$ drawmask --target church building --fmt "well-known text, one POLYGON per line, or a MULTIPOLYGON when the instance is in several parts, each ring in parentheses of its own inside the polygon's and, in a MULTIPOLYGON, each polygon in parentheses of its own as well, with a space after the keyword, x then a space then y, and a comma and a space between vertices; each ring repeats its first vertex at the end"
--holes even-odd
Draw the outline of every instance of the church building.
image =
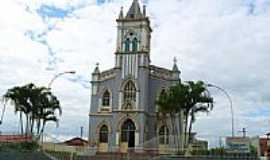
POLYGON ((159 122, 157 116, 157 108, 156 101, 162 91, 167 89, 180 81, 180 72, 175 61, 172 65, 172 69, 168 69, 156 66, 151 64, 150 56, 151 52, 151 36, 152 30, 149 18, 146 12, 146 7, 141 8, 138 0, 133 0, 132 4, 127 13, 125 15, 122 7, 117 21, 117 44, 114 53, 115 66, 111 69, 104 71, 100 71, 98 64, 92 74, 91 86, 91 104, 89 116, 89 142, 97 147, 99 152, 126 152, 129 148, 141 150, 150 147, 157 147, 170 145, 169 133, 171 135, 171 129, 170 125, 163 122, 159 122))

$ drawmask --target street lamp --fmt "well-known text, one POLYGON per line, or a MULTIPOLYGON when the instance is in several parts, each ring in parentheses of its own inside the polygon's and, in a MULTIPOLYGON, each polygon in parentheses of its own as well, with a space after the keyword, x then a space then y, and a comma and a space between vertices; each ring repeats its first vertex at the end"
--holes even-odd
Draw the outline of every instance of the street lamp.
MULTIPOLYGON (((74 74, 77 72, 75 71, 64 71, 66 72, 62 72, 55 75, 50 81, 48 85, 48 89, 51 90, 51 87, 54 81, 61 76, 65 75, 66 74, 74 74)), ((42 134, 42 145, 43 143, 43 132, 42 134)))
POLYGON ((231 117, 231 121, 232 133, 232 137, 234 137, 234 116, 233 105, 232 100, 230 96, 226 90, 220 87, 213 84, 207 84, 207 87, 212 87, 217 89, 221 91, 225 94, 228 99, 230 103, 231 117))
POLYGON ((48 85, 48 89, 51 89, 51 87, 54 81, 59 77, 66 74, 74 74, 77 72, 73 71, 64 71, 66 72, 62 72, 55 75, 51 80, 48 85))

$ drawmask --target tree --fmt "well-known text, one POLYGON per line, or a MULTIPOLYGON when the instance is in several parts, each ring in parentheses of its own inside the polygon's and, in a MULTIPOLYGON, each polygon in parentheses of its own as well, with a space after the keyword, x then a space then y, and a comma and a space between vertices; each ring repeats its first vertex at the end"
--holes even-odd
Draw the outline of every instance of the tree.
MULTIPOLYGON (((173 92, 169 92, 164 90, 162 90, 159 96, 157 101, 156 102, 158 106, 158 114, 157 112, 158 118, 159 120, 164 121, 165 119, 165 124, 168 116, 170 117, 170 121, 172 128, 172 133, 174 140, 174 142, 176 142, 175 137, 175 133, 177 132, 175 120, 176 114, 175 116, 176 110, 177 108, 175 106, 172 97, 174 96, 170 95, 174 93, 173 92)), ((178 137, 176 138, 178 139, 178 137)), ((178 140, 176 141, 178 142, 178 140)))
POLYGON ((213 108, 213 99, 207 89, 205 84, 201 81, 194 82, 192 81, 188 81, 186 85, 188 88, 188 90, 186 98, 186 102, 184 102, 183 106, 184 110, 185 122, 185 142, 186 148, 188 144, 191 143, 191 136, 193 123, 195 122, 196 118, 196 114, 200 112, 209 113, 213 108), (190 128, 187 130, 188 126, 190 128), (186 135, 188 132, 188 138, 187 135, 186 135))
POLYGON ((33 135, 34 134, 39 135, 44 132, 45 126, 47 122, 52 121, 58 123, 57 110, 60 116, 62 112, 61 110, 60 103, 57 98, 57 97, 53 95, 49 89, 45 87, 38 87, 31 83, 23 86, 17 86, 10 89, 6 92, 3 96, 4 103, 10 102, 15 108, 15 113, 19 112, 20 116, 21 134, 29 134, 33 135), (23 119, 27 120, 23 126, 23 119), (24 119, 23 117, 24 114, 24 119))
POLYGON ((157 103, 159 107, 159 111, 162 115, 166 114, 170 114, 171 121, 175 121, 174 117, 179 116, 178 121, 179 119, 178 127, 182 143, 183 143, 184 147, 187 147, 190 140, 191 135, 192 131, 192 126, 196 119, 196 114, 200 112, 209 112, 213 107, 213 100, 206 88, 205 84, 201 81, 195 82, 191 81, 186 83, 179 83, 169 88, 169 90, 165 93, 159 96, 157 103), (182 121, 183 117, 186 120, 182 121), (184 130, 182 126, 182 125, 184 125, 184 130), (186 136, 189 135, 189 139, 188 136, 186 136))

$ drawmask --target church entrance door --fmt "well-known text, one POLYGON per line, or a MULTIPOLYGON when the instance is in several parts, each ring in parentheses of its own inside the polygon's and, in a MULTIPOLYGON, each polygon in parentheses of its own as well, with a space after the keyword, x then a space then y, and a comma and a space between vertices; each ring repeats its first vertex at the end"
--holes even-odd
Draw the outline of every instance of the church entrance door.
POLYGON ((125 121, 121 127, 121 141, 122 143, 126 143, 126 147, 130 148, 134 148, 135 146, 135 133, 136 129, 135 125, 132 120, 129 119, 125 121))

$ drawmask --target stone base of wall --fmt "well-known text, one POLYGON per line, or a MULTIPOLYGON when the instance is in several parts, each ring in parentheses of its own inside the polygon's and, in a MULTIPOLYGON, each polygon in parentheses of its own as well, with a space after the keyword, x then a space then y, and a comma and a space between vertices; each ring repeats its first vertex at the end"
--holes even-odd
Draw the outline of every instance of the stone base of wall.
POLYGON ((148 160, 152 159, 159 160, 259 160, 259 158, 255 156, 245 156, 241 157, 233 156, 200 156, 190 157, 180 156, 176 156, 162 155, 164 156, 153 155, 146 153, 141 154, 135 153, 123 154, 125 153, 112 153, 102 154, 100 153, 96 155, 91 157, 81 156, 75 158, 74 160, 127 160, 125 159, 134 160, 148 160))

